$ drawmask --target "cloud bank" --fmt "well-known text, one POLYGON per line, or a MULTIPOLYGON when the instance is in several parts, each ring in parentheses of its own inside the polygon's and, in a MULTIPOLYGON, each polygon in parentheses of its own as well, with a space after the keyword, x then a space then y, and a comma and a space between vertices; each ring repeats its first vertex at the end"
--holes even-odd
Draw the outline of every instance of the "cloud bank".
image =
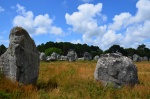
POLYGON ((16 7, 17 7, 17 11, 18 15, 14 17, 16 18, 13 19, 13 26, 20 26, 26 29, 30 34, 31 35, 36 35, 45 34, 49 33, 55 35, 61 35, 63 32, 63 30, 59 27, 53 25, 53 19, 50 18, 48 14, 43 15, 39 15, 35 16, 34 15, 32 11, 26 11, 26 9, 22 6, 19 4, 17 4, 16 7))
POLYGON ((150 23, 150 1, 148 0, 139 0, 136 4, 137 11, 135 15, 133 15, 128 12, 123 12, 118 15, 115 15, 112 23, 103 24, 99 24, 98 20, 101 19, 102 21, 106 21, 107 17, 101 13, 102 11, 102 7, 103 7, 102 3, 99 3, 95 5, 93 4, 83 4, 77 7, 78 11, 71 14, 66 13, 65 17, 66 21, 66 23, 72 26, 72 30, 76 33, 81 33, 82 35, 82 39, 83 43, 91 44, 96 45, 105 50, 106 49, 107 49, 114 44, 118 44, 124 47, 136 47, 137 45, 145 42, 145 43, 149 44, 150 34, 150 27, 149 29, 150 23))

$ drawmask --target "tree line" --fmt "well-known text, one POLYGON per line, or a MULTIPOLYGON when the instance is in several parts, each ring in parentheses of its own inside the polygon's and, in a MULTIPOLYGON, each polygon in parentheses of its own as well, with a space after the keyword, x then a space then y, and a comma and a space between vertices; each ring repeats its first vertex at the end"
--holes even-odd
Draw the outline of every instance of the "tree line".
POLYGON ((52 52, 55 50, 54 49, 60 54, 65 55, 67 55, 68 51, 71 49, 75 51, 77 53, 78 57, 82 57, 84 53, 84 52, 88 52, 91 53, 92 56, 99 55, 103 53, 103 51, 97 46, 90 45, 92 46, 90 46, 86 44, 81 44, 77 43, 79 44, 75 44, 68 42, 50 42, 52 41, 48 42, 44 44, 42 42, 42 44, 37 46, 37 49, 41 52, 45 52, 47 56, 48 55, 52 52), (46 53, 51 52, 48 54, 46 53))
MULTIPOLYGON (((73 44, 69 42, 58 42, 60 43, 56 42, 57 43, 53 42, 50 42, 52 41, 48 42, 44 44, 38 45, 37 47, 40 52, 46 52, 47 49, 47 52, 49 48, 49 50, 51 49, 58 48, 56 49, 60 51, 57 51, 57 52, 63 55, 66 55, 70 49, 72 49, 77 52, 78 57, 82 57, 85 51, 86 52, 92 53, 91 54, 93 58, 95 55, 99 55, 107 53, 112 53, 119 52, 123 54, 125 56, 133 56, 135 54, 139 55, 141 57, 148 56, 146 57, 150 58, 150 49, 145 46, 147 45, 142 44, 137 47, 136 49, 132 48, 124 48, 118 45, 113 45, 108 49, 104 51, 99 48, 98 46, 94 46, 92 45, 90 46, 86 44, 73 44)), ((53 52, 52 50, 51 52, 53 52)))
POLYGON ((108 53, 119 52, 123 54, 125 56, 131 56, 131 57, 135 54, 139 55, 141 57, 148 56, 146 57, 150 58, 150 49, 145 46, 147 45, 142 44, 140 45, 135 49, 133 48, 126 48, 126 49, 122 47, 118 46, 120 45, 114 45, 112 46, 107 50, 102 53, 108 53))
MULTIPOLYGON (((112 46, 108 49, 104 51, 99 48, 98 46, 94 46, 92 45, 90 46, 86 44, 75 44, 68 42, 53 42, 51 41, 44 44, 45 43, 43 43, 37 46, 38 51, 41 52, 45 52, 47 56, 48 54, 49 56, 52 52, 56 52, 62 55, 67 55, 68 51, 71 49, 75 51, 77 53, 78 57, 83 57, 84 52, 89 52, 92 56, 93 58, 95 55, 99 55, 107 53, 112 53, 119 52, 123 54, 125 56, 134 56, 132 55, 136 54, 142 57, 147 56, 149 59, 150 57, 150 49, 145 46, 147 45, 142 44, 137 47, 136 49, 132 48, 125 48, 121 47, 118 45, 114 45, 112 46)), ((8 49, 3 45, 4 44, 0 45, 0 55, 1 55, 8 49)))

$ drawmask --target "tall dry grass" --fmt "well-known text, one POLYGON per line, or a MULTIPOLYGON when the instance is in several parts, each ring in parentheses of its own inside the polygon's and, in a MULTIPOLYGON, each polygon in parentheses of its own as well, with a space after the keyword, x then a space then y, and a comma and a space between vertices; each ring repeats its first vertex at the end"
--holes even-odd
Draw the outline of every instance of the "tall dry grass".
POLYGON ((135 63, 137 66, 138 70, 138 74, 140 82, 140 83, 132 88, 128 86, 126 86, 120 89, 116 89, 109 87, 108 88, 104 87, 99 83, 95 81, 93 76, 96 64, 96 61, 82 61, 72 62, 62 61, 58 61, 56 62, 51 62, 49 63, 45 62, 41 62, 40 67, 39 77, 36 85, 30 85, 26 86, 20 85, 16 82, 14 83, 7 79, 2 76, 0 76, 0 98, 5 99, 69 99, 120 99, 150 99, 150 62, 143 62, 135 63))

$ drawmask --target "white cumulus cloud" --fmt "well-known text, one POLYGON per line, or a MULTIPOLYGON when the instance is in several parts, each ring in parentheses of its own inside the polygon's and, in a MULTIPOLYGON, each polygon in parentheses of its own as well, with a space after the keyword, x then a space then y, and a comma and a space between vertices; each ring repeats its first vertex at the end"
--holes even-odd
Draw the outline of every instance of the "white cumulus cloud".
POLYGON ((138 9, 137 13, 135 17, 137 21, 143 21, 150 20, 150 0, 139 0, 136 5, 137 9, 138 9))
POLYGON ((0 6, 0 12, 6 11, 5 10, 5 9, 0 6))
MULTIPOLYGON (((137 44, 145 43, 146 44, 150 44, 149 42, 145 42, 145 41, 150 39, 150 27, 149 29, 150 23, 150 0, 139 0, 135 5, 137 9, 135 16, 128 12, 123 12, 118 15, 115 15, 112 23, 102 24, 104 25, 99 24, 98 20, 101 18, 102 20, 104 15, 100 12, 102 12, 102 5, 101 3, 95 4, 97 5, 91 4, 83 4, 78 7, 78 11, 71 14, 66 13, 65 17, 66 19, 67 24, 71 25, 72 26, 72 30, 77 33, 81 33, 82 35, 83 43, 91 44, 96 45, 105 50, 107 49, 114 44, 119 44, 124 47, 134 47, 138 46, 137 44)), ((105 17, 107 18, 106 14, 105 17)))
POLYGON ((49 16, 48 14, 43 15, 39 15, 35 16, 34 15, 32 11, 26 11, 25 7, 24 7, 19 4, 15 5, 17 6, 17 11, 19 15, 16 16, 13 20, 13 25, 16 26, 20 26, 24 28, 32 35, 46 34, 49 33, 56 35, 59 35, 63 33, 63 30, 59 27, 53 25, 53 21, 49 16))
POLYGON ((78 10, 80 11, 76 12, 75 12, 71 15, 67 13, 66 14, 65 16, 67 23, 68 24, 73 26, 73 31, 75 32, 82 33, 83 35, 82 37, 84 42, 89 43, 93 42, 92 41, 92 38, 89 37, 91 37, 99 35, 101 35, 103 30, 102 28, 98 26, 97 19, 95 19, 95 17, 102 18, 102 15, 100 13, 102 9, 102 4, 100 3, 96 4, 98 5, 88 4, 83 4, 78 7, 78 10))
POLYGON ((132 15, 129 13, 124 12, 126 13, 122 13, 119 15, 115 15, 113 19, 114 22, 109 25, 109 29, 112 30, 120 30, 122 28, 126 28, 127 24, 128 25, 127 21, 130 20, 132 15))
POLYGON ((74 44, 79 44, 77 43, 82 44, 82 42, 79 38, 78 40, 75 40, 69 41, 74 44))

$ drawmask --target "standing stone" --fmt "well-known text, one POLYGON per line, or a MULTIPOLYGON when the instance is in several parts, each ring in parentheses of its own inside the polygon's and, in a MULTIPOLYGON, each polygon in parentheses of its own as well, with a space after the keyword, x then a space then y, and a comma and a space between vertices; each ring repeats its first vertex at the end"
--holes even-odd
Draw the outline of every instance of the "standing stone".
POLYGON ((99 59, 99 56, 97 55, 92 59, 97 60, 99 59))
POLYGON ((68 61, 73 62, 77 59, 77 55, 75 51, 71 50, 69 50, 67 55, 68 61))
POLYGON ((86 52, 85 52, 83 56, 84 58, 84 60, 92 60, 92 57, 90 53, 86 52))
POLYGON ((108 85, 112 85, 114 87, 118 88, 124 85, 134 85, 138 83, 138 79, 137 70, 136 66, 133 64, 132 60, 127 57, 121 55, 116 53, 109 53, 107 54, 106 54, 100 57, 100 59, 98 60, 94 74, 94 78, 98 81, 102 82, 104 86, 108 85))
POLYGON ((51 61, 51 56, 47 56, 46 59, 47 62, 51 61))
POLYGON ((62 58, 60 60, 64 61, 68 60, 68 57, 66 56, 61 55, 60 57, 62 58))
POLYGON ((39 57, 39 53, 33 40, 29 35, 27 31, 21 27, 14 27, 10 32, 10 37, 9 35, 10 42, 9 46, 7 50, 0 58, 0 68, 2 72, 5 76, 13 81, 17 81, 24 84, 35 84, 37 80, 39 72, 39 66, 40 62, 39 57))
POLYGON ((84 57, 80 57, 80 58, 77 59, 83 61, 84 61, 84 57))
POLYGON ((60 60, 61 58, 60 54, 57 54, 57 59, 60 60))
POLYGON ((43 51, 41 54, 40 52, 40 60, 42 61, 46 61, 46 55, 43 51))
POLYGON ((54 51, 51 55, 51 59, 52 61, 56 61, 57 59, 57 55, 59 55, 55 52, 54 51))
POLYGON ((142 59, 139 55, 135 54, 133 56, 133 61, 138 62, 140 62, 142 59))
POLYGON ((143 59, 143 61, 148 61, 148 57, 146 56, 144 56, 143 59))

